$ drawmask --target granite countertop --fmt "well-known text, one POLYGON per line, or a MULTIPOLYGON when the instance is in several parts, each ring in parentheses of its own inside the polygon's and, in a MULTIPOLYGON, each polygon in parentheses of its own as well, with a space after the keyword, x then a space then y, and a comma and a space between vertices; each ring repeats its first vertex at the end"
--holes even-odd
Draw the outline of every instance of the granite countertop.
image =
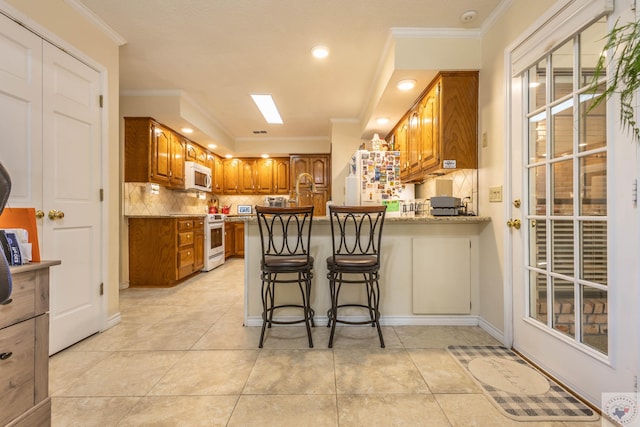
MULTIPOLYGON (((412 224, 477 224, 490 222, 492 218, 484 216, 432 216, 427 216, 398 217, 390 216, 385 217, 385 223, 412 224)), ((256 222, 256 215, 231 215, 224 218, 230 222, 239 222, 243 221, 256 222)), ((329 216, 318 216, 313 218, 313 222, 329 222, 329 216)))

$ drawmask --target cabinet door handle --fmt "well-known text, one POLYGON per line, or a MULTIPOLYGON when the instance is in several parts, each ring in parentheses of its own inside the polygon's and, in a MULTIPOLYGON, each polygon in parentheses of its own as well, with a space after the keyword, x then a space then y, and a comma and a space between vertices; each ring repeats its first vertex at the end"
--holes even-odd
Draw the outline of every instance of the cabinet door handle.
POLYGON ((12 355, 12 352, 2 352, 4 353, 0 353, 0 360, 5 360, 9 359, 12 355))

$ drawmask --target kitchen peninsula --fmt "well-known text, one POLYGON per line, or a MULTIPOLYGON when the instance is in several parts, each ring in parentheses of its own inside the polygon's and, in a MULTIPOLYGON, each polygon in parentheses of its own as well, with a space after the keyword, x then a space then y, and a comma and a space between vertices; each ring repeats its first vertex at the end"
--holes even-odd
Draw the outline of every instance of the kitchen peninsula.
MULTIPOLYGON (((381 294, 381 321, 382 325, 443 324, 477 324, 476 316, 479 305, 479 233, 491 220, 487 217, 468 216, 448 217, 427 217, 387 217, 384 224, 382 241, 381 294)), ((261 254, 260 236, 256 217, 235 217, 234 221, 245 221, 245 325, 257 326, 262 324, 260 265, 261 254)), ((330 217, 314 217, 312 226, 311 253, 315 260, 311 302, 318 324, 326 324, 326 313, 330 306, 325 258, 332 254, 330 217)), ((299 298, 298 289, 280 289, 277 296, 280 301, 295 300, 299 298)), ((343 293, 345 300, 349 298, 349 291, 356 291, 345 286, 343 293)), ((290 314, 283 310, 278 315, 286 316, 290 314)))

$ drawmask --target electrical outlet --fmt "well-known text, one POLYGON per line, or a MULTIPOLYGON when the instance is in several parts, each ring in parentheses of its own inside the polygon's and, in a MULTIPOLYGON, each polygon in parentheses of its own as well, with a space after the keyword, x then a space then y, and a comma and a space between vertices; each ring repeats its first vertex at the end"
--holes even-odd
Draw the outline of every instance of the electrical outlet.
POLYGON ((493 187, 489 187, 489 202, 502 202, 502 186, 497 186, 493 187))

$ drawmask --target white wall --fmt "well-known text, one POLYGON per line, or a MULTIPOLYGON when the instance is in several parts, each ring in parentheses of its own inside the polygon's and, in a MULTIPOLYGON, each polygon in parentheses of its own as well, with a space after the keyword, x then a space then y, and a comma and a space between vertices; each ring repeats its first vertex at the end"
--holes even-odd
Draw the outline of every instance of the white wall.
POLYGON ((504 252, 503 247, 506 229, 505 204, 512 202, 503 198, 502 203, 489 203, 489 187, 505 185, 505 112, 506 104, 505 95, 504 54, 505 48, 530 26, 547 9, 554 4, 556 0, 538 0, 534 1, 508 1, 507 9, 482 36, 482 67, 480 73, 479 116, 479 140, 482 141, 482 135, 486 134, 487 146, 483 147, 481 141, 479 148, 478 211, 481 215, 492 217, 492 223, 483 228, 480 237, 481 252, 480 273, 481 293, 480 298, 480 316, 498 330, 504 331, 504 305, 503 284, 504 252))
POLYGON ((332 121, 332 128, 331 144, 332 162, 331 168, 332 178, 332 192, 331 199, 334 204, 344 204, 345 198, 345 179, 348 174, 348 163, 351 157, 358 148, 364 141, 360 138, 361 132, 361 126, 359 121, 355 120, 346 120, 344 121, 332 121))

